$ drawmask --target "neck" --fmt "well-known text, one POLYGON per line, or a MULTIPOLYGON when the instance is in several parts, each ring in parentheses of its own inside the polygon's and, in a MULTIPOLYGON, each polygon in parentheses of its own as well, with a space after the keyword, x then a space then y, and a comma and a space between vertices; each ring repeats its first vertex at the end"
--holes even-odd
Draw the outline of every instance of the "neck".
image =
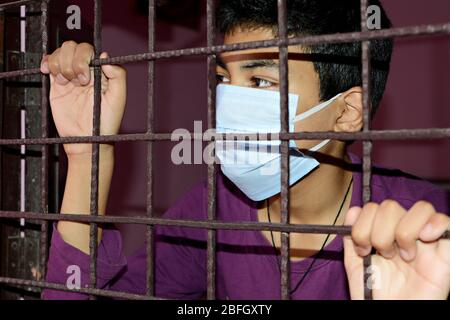
MULTIPOLYGON (((343 161, 348 164, 345 148, 340 147, 336 144, 329 145, 331 150, 327 150, 326 155, 316 154, 313 156, 320 162, 320 166, 299 182, 290 188, 290 222, 302 224, 329 224, 335 217, 340 206, 343 201, 349 186, 352 176, 352 172, 348 170, 343 166, 343 161)), ((280 221, 281 198, 279 194, 269 199, 270 211, 273 212, 273 221, 280 221)), ((346 205, 342 210, 340 219, 350 202, 351 193, 349 193, 345 202, 346 205)))

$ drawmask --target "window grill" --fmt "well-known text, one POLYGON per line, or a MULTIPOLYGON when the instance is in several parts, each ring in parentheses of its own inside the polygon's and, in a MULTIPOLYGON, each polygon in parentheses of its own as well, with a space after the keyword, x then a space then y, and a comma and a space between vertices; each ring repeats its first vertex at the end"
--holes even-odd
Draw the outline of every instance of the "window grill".
MULTIPOLYGON (((281 232, 281 299, 290 299, 289 233, 309 233, 348 235, 352 232, 349 226, 306 225, 289 223, 289 171, 288 140, 318 140, 323 139, 358 140, 363 142, 363 166, 362 195, 365 203, 371 200, 371 170, 373 141, 382 140, 450 139, 450 128, 434 128, 407 130, 370 130, 370 41, 376 39, 406 37, 418 35, 450 34, 450 23, 435 24, 368 31, 366 14, 369 0, 361 0, 361 31, 357 32, 288 38, 286 22, 286 0, 278 0, 278 39, 215 46, 215 25, 214 0, 207 0, 207 47, 201 47, 155 52, 155 0, 149 0, 148 15, 148 52, 138 54, 99 59, 102 45, 102 0, 94 0, 94 40, 95 56, 91 63, 94 70, 94 107, 92 136, 48 138, 48 75, 41 75, 42 86, 41 119, 42 138, 0 139, 0 146, 11 145, 40 145, 42 153, 41 178, 41 212, 0 211, 0 218, 21 219, 33 219, 41 221, 41 269, 45 275, 48 252, 47 230, 49 221, 73 221, 90 223, 90 287, 71 290, 61 284, 5 277, 0 277, 0 283, 83 293, 94 297, 98 296, 139 300, 158 299, 154 294, 154 225, 179 226, 207 229, 207 299, 214 300, 216 295, 216 230, 249 230, 256 231, 269 230, 281 232), (155 60, 187 56, 207 56, 208 78, 207 90, 208 108, 208 128, 215 128, 216 55, 223 52, 279 46, 280 76, 280 87, 281 133, 277 139, 281 140, 281 223, 245 222, 225 222, 216 220, 216 165, 208 164, 208 216, 206 221, 180 220, 157 218, 153 216, 153 141, 171 140, 171 133, 154 133, 154 98, 155 60), (362 41, 362 64, 364 125, 362 132, 352 133, 320 132, 304 132, 290 133, 288 126, 288 79, 287 48, 291 45, 307 45, 350 42, 362 41), (99 143, 146 141, 148 150, 147 163, 147 216, 134 217, 98 216, 98 206, 99 143), (108 290, 97 289, 97 227, 98 223, 113 224, 146 224, 147 261, 146 294, 142 295, 108 290), (101 65, 130 63, 148 60, 148 86, 147 133, 123 134, 100 136, 101 65), (67 143, 93 143, 91 182, 90 215, 55 214, 48 212, 47 196, 48 190, 48 145, 67 143)), ((42 54, 48 53, 49 0, 23 0, 0 4, 0 11, 38 1, 41 5, 42 54)), ((41 73, 39 68, 0 72, 0 79, 12 78, 41 73)), ((218 140, 225 140, 225 135, 217 134, 206 138, 201 134, 191 133, 181 135, 183 139, 201 140, 211 143, 218 140)), ((234 140, 256 139, 268 141, 270 134, 235 134, 234 140)), ((371 263, 370 255, 364 259, 364 284, 370 275, 368 269, 371 263)), ((372 299, 372 292, 368 285, 364 285, 364 298, 372 299)), ((450 238, 450 231, 446 231, 442 238, 450 238)))

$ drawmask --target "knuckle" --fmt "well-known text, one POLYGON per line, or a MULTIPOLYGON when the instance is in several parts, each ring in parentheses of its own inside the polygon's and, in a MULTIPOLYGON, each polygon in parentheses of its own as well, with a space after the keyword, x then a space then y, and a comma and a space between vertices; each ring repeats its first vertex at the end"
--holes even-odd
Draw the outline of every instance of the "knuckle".
POLYGON ((423 211, 427 213, 435 212, 435 209, 433 205, 429 202, 424 200, 421 200, 417 202, 416 203, 414 206, 415 208, 421 210, 419 211, 423 211))
POLYGON ((386 238, 380 237, 374 234, 372 234, 371 242, 373 246, 377 249, 382 250, 389 249, 391 246, 391 242, 389 242, 386 238))
POLYGON ((389 211, 397 209, 401 206, 399 204, 397 201, 390 199, 386 199, 388 200, 384 200, 380 205, 380 209, 381 208, 383 212, 384 210, 389 211))
POLYGON ((412 238, 411 234, 407 228, 397 228, 395 232, 395 237, 397 241, 402 243, 409 242, 412 238))
POLYGON ((370 212, 376 209, 377 209, 378 206, 379 205, 373 202, 369 202, 365 204, 363 208, 364 209, 368 212, 370 212))
POLYGON ((62 47, 76 47, 77 45, 77 43, 76 42, 72 40, 67 40, 69 41, 64 41, 62 45, 62 47))
POLYGON ((78 49, 93 51, 94 49, 94 48, 90 43, 84 42, 79 44, 78 43, 77 49, 80 48, 78 49))
POLYGON ((354 226, 352 229, 351 236, 354 242, 358 244, 367 244, 368 240, 364 232, 362 232, 358 226, 354 226))
POLYGON ((86 62, 80 61, 78 60, 73 62, 73 70, 77 73, 83 72, 84 70, 88 68, 88 63, 86 62))
POLYGON ((74 73, 72 69, 69 67, 67 66, 63 66, 65 67, 61 67, 61 73, 65 76, 67 77, 68 76, 72 77, 74 73))
POLYGON ((57 69, 59 68, 59 64, 58 59, 50 58, 52 59, 49 59, 48 63, 50 68, 53 69, 57 69))

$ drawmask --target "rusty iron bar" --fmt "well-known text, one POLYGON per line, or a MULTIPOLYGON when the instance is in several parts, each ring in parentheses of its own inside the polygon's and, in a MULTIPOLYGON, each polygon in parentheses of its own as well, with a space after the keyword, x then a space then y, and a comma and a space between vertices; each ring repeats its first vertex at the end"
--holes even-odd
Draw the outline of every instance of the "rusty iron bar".
MULTIPOLYGON (((148 275, 147 284, 147 295, 144 296, 96 289, 97 223, 132 223, 149 225, 146 239, 152 239, 151 226, 158 225, 181 226, 208 229, 208 299, 215 298, 215 230, 220 229, 245 230, 269 230, 282 232, 282 299, 290 299, 289 244, 289 233, 294 232, 350 235, 351 227, 345 226, 289 225, 289 196, 288 192, 289 170, 289 158, 285 152, 290 139, 305 140, 328 138, 346 140, 364 140, 363 173, 363 198, 365 203, 370 200, 370 189, 372 140, 427 139, 450 138, 450 128, 431 128, 427 129, 370 131, 370 45, 369 40, 374 39, 443 33, 450 33, 450 23, 389 29, 369 32, 366 27, 366 16, 367 0, 361 0, 362 32, 328 35, 299 37, 287 39, 286 22, 286 0, 278 0, 279 39, 230 45, 214 46, 214 23, 213 0, 207 0, 208 47, 154 52, 154 34, 149 36, 149 52, 141 54, 99 59, 101 48, 101 0, 95 0, 94 44, 96 52, 92 65, 95 73, 93 136, 83 137, 48 138, 47 120, 42 120, 42 138, 34 139, 0 139, 0 145, 21 145, 42 144, 43 162, 48 157, 44 151, 48 144, 69 143, 93 143, 91 186, 91 215, 51 215, 46 212, 46 203, 42 202, 43 213, 0 211, 0 218, 29 218, 40 219, 45 222, 61 220, 87 222, 91 223, 90 244, 90 278, 92 288, 80 289, 81 292, 95 296, 102 295, 135 299, 145 299, 152 298, 151 286, 152 278, 148 275), (280 61, 281 95, 280 108, 282 133, 276 140, 282 140, 282 219, 281 223, 237 222, 223 222, 215 220, 215 166, 208 168, 208 221, 198 221, 159 219, 152 217, 151 185, 148 192, 147 201, 148 213, 146 217, 128 217, 98 216, 98 183, 99 143, 106 142, 135 141, 149 141, 149 184, 153 183, 151 143, 157 140, 171 140, 171 133, 153 134, 153 60, 198 55, 208 55, 208 128, 214 128, 215 94, 215 81, 212 77, 215 67, 215 55, 222 52, 264 47, 280 47, 280 61), (364 132, 354 133, 312 132, 288 134, 288 116, 287 49, 289 45, 349 42, 362 41, 362 70, 364 94, 364 132), (139 134, 100 136, 101 74, 100 65, 145 61, 149 61, 149 108, 147 133, 139 134)), ((23 284, 38 287, 46 287, 69 291, 65 286, 35 281, 7 278, 0 278, 0 283, 23 284)), ((39 68, 0 73, 0 79, 40 73, 39 68)), ((186 138, 200 139, 206 141, 225 140, 224 136, 206 138, 201 135, 189 134, 186 138)), ((0 10, 8 7, 21 5, 37 0, 25 0, 0 5, 0 10)), ((154 21, 154 2, 149 3, 149 28, 154 21)), ((43 163, 42 176, 42 187, 47 183, 47 168, 43 163)), ((370 266, 370 256, 364 262, 365 268, 370 266)), ((365 289, 365 298, 371 298, 371 292, 365 289)), ((249 134, 241 134, 242 140, 249 139, 249 134)), ((450 238, 450 231, 446 231, 443 238, 450 238)), ((43 104, 42 110, 48 112, 48 107, 43 104)), ((41 193, 46 195, 48 189, 44 188, 41 193)), ((256 138, 263 138, 260 133, 256 138)), ((153 259, 149 255, 148 262, 153 259)))
MULTIPOLYGON (((371 126, 371 62, 370 41, 366 40, 362 42, 362 55, 362 68, 361 72, 363 92, 363 132, 370 132, 371 126)), ((362 190, 362 195, 363 203, 368 203, 371 199, 372 161, 372 154, 373 144, 371 140, 363 140, 363 157, 362 165, 363 169, 362 190)), ((369 274, 371 262, 370 254, 364 258, 364 271, 363 275, 364 297, 365 300, 372 300, 372 293, 371 288, 365 280, 369 278, 369 274)), ((367 19, 368 0, 361 0, 360 3, 361 29, 362 32, 368 32, 367 19)))
MULTIPOLYGON (((207 101, 208 105, 207 114, 208 129, 215 129, 216 101, 216 57, 213 53, 207 56, 207 101)), ((212 300, 216 299, 216 230, 210 229, 207 235, 207 299, 212 300)), ((207 175, 208 184, 207 185, 207 213, 208 221, 214 221, 216 218, 216 175, 217 167, 213 162, 212 164, 208 164, 207 175)), ((215 44, 215 11, 214 0, 207 0, 206 4, 207 18, 207 44, 210 48, 215 44)), ((209 143, 215 144, 215 142, 213 141, 209 143)))
MULTIPOLYGON (((250 49, 274 47, 285 45, 310 45, 330 43, 339 43, 361 41, 389 38, 394 38, 430 35, 444 33, 450 33, 450 23, 443 23, 441 24, 436 24, 386 29, 363 32, 342 33, 334 34, 312 36, 294 37, 285 40, 279 39, 247 42, 243 43, 205 47, 187 48, 183 49, 153 52, 113 57, 105 59, 93 59, 90 65, 94 66, 108 64, 120 64, 162 59, 192 56, 218 54, 224 52, 237 51, 250 49)), ((9 78, 39 73, 39 68, 28 69, 5 72, 0 72, 0 79, 9 78)))
MULTIPOLYGON (((90 214, 94 216, 98 216, 98 198, 99 176, 99 167, 100 145, 95 142, 92 146, 91 179, 90 210, 90 214)), ((93 121, 93 135, 100 135, 101 94, 101 81, 102 73, 101 66, 94 66, 94 90, 93 121)), ((97 267, 98 245, 98 228, 96 223, 90 223, 90 239, 89 243, 90 253, 90 284, 91 288, 96 288, 97 282, 97 267)), ((96 59, 98 59, 102 51, 102 0, 94 0, 94 54, 96 59)), ((89 299, 95 299, 95 296, 91 295, 89 299)))
MULTIPOLYGON (((151 218, 144 216, 129 217, 108 215, 109 216, 96 216, 81 214, 44 214, 36 212, 0 211, 0 218, 15 219, 25 218, 26 219, 34 219, 52 221, 69 221, 87 223, 116 224, 157 225, 192 228, 203 229, 261 231, 267 231, 297 233, 332 234, 345 235, 351 235, 351 226, 345 226, 317 225, 307 224, 285 224, 272 222, 272 223, 255 222, 243 221, 227 222, 219 220, 210 221, 188 220, 183 219, 151 218)), ((440 239, 450 239, 450 230, 446 230, 440 239)))
MULTIPOLYGON (((41 151, 42 155, 41 160, 41 213, 48 213, 48 171, 49 145, 41 145, 41 151)), ((43 139, 47 138, 49 133, 48 122, 48 115, 49 111, 48 104, 48 76, 43 74, 41 76, 41 134, 43 139)), ((40 267, 41 273, 44 277, 46 273, 46 267, 48 255, 48 222, 44 220, 41 225, 40 242, 40 267)), ((48 50, 48 29, 49 25, 48 16, 49 0, 43 0, 41 3, 41 27, 42 55, 47 54, 48 50)))
POLYGON ((0 283, 11 285, 24 286, 63 291, 83 294, 87 294, 99 297, 104 297, 135 300, 166 300, 166 299, 155 297, 154 296, 150 297, 145 295, 134 294, 125 292, 117 291, 112 291, 100 289, 84 288, 74 289, 70 289, 66 286, 61 284, 43 281, 27 280, 15 278, 5 277, 0 277, 0 283))
MULTIPOLYGON (((284 44, 279 47, 279 66, 280 88, 280 123, 281 133, 285 133, 289 132, 289 122, 288 95, 289 91, 288 74, 288 47, 284 44)), ((280 165, 281 173, 280 179, 281 191, 281 206, 280 210, 281 218, 281 223, 285 225, 289 224, 290 220, 289 211, 289 141, 283 140, 280 145, 281 149, 281 161, 280 165)), ((280 295, 282 300, 290 300, 291 294, 290 249, 290 234, 284 231, 280 234, 281 248, 280 252, 281 260, 280 264, 281 290, 280 295)), ((277 0, 278 16, 278 38, 285 42, 287 38, 287 13, 286 0, 277 0)))
MULTIPOLYGON (((341 132, 308 132, 282 133, 278 136, 273 136, 267 133, 250 134, 246 133, 239 133, 233 134, 233 140, 240 141, 251 139, 264 141, 271 140, 317 140, 326 139, 343 140, 347 141, 356 140, 390 141, 395 140, 429 140, 446 139, 450 138, 450 128, 429 128, 427 129, 412 129, 390 130, 373 130, 366 132, 357 132, 353 133, 341 132)), ((0 145, 29 145, 52 144, 87 143, 108 143, 123 142, 146 141, 164 141, 168 140, 177 141, 184 139, 208 141, 213 141, 230 140, 224 133, 218 133, 211 135, 204 135, 201 133, 192 133, 177 134, 177 139, 174 139, 172 133, 146 133, 124 134, 96 136, 63 137, 53 138, 0 139, 0 145)))
MULTIPOLYGON (((154 226, 148 224, 146 231, 146 262, 147 266, 146 281, 146 294, 152 297, 155 293, 155 266, 154 261, 155 257, 154 234, 154 226)), ((155 90, 155 62, 151 59, 148 63, 147 85, 148 89, 147 96, 147 133, 152 134, 154 131, 154 110, 155 100, 154 96, 155 90)), ((153 145, 153 141, 149 140, 147 144, 147 168, 146 197, 147 215, 149 218, 153 218, 154 207, 153 194, 154 178, 153 145)), ((148 9, 148 48, 149 52, 155 52, 155 0, 149 0, 148 9)))

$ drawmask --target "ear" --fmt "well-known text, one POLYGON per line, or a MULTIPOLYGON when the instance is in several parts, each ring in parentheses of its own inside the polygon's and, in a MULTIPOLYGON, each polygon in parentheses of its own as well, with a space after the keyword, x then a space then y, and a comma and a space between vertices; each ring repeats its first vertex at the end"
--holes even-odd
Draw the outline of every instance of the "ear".
POLYGON ((339 109, 341 113, 336 120, 335 124, 334 131, 339 132, 358 132, 362 129, 363 125, 363 102, 362 87, 354 87, 343 93, 339 98, 337 102, 341 105, 339 109))

